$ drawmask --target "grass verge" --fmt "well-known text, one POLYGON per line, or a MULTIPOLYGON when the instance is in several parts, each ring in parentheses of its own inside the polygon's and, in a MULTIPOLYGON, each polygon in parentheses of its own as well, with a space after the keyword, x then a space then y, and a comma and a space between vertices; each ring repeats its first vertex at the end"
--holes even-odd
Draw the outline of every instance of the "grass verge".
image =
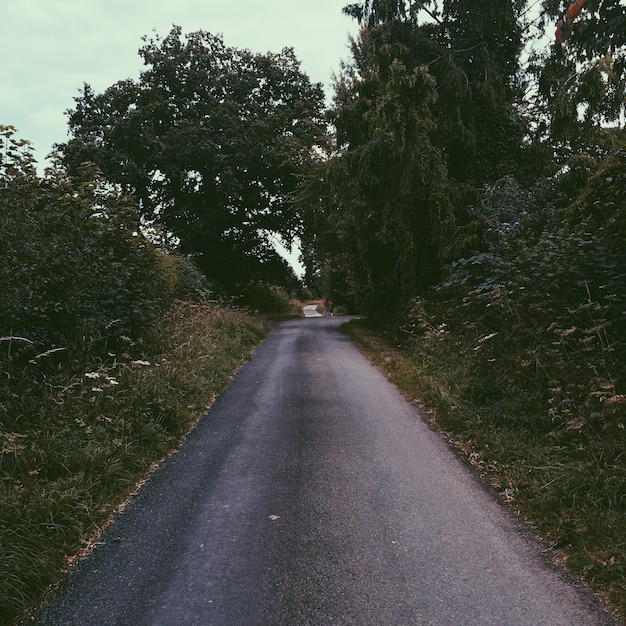
POLYGON ((0 624, 18 623, 44 596, 47 589, 61 578, 77 554, 86 549, 95 536, 157 462, 173 451, 260 341, 266 336, 267 323, 242 311, 214 304, 200 305, 178 303, 143 342, 128 341, 117 354, 109 354, 110 362, 94 361, 83 363, 80 370, 63 368, 45 376, 45 384, 29 396, 5 392, 1 408, 13 416, 10 432, 0 426, 0 619, 0 624))
POLYGON ((518 511, 548 543, 555 562, 576 574, 600 597, 618 619, 626 623, 626 471, 624 464, 626 445, 622 427, 616 433, 600 430, 590 433, 543 419, 545 409, 537 395, 521 391, 496 395, 479 393, 482 380, 471 364, 475 346, 462 336, 455 336, 442 325, 400 344, 395 336, 372 331, 358 320, 343 326, 344 331, 408 398, 417 401, 425 407, 434 429, 444 433, 500 494, 502 498, 518 511))

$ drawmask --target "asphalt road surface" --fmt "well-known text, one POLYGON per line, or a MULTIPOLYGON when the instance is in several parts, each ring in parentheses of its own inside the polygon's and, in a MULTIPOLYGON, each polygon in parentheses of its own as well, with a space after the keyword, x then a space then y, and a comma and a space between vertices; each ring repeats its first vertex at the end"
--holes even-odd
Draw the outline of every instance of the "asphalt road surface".
POLYGON ((163 463, 105 532, 91 555, 80 562, 38 623, 48 625, 144 625, 297 626, 301 625, 588 626, 611 623, 583 593, 547 565, 540 545, 473 475, 440 437, 429 430, 418 411, 358 351, 340 332, 341 317, 322 317, 280 322, 204 417, 179 452, 163 463))

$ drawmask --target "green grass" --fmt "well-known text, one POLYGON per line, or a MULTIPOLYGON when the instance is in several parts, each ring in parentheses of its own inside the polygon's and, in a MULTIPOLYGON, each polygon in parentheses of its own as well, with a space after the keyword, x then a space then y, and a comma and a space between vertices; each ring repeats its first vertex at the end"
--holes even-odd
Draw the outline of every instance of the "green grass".
MULTIPOLYGON (((157 462, 173 450, 267 332, 266 323, 241 311, 214 305, 179 304, 141 341, 126 340, 107 361, 93 360, 71 367, 51 368, 19 390, 4 382, 1 388, 0 410, 12 419, 0 428, 0 624, 10 624, 29 613, 62 576, 77 555, 88 548, 102 529, 157 462)), ((530 383, 502 394, 485 364, 503 356, 494 349, 481 361, 476 336, 452 331, 443 324, 428 326, 424 332, 388 336, 370 331, 360 322, 352 322, 343 328, 406 395, 424 404, 434 428, 443 432, 512 507, 532 523, 551 548, 554 560, 575 572, 623 617, 626 613, 626 504, 625 437, 619 406, 607 405, 616 415, 598 425, 597 408, 589 399, 580 408, 564 401, 562 392, 536 388, 530 383), (545 419, 557 398, 567 419, 545 419)), ((507 357, 508 368, 518 367, 515 353, 507 357)), ((566 360, 560 366, 565 374, 573 372, 566 360)))
POLYGON ((11 417, 10 428, 0 427, 0 624, 10 624, 24 617, 62 576, 78 553, 88 548, 101 529, 156 463, 175 449, 186 434, 267 332, 266 322, 245 312, 216 305, 177 304, 141 342, 128 342, 105 363, 99 360, 48 371, 32 386, 29 396, 4 385, 0 409, 11 417))
POLYGON ((600 597, 622 621, 626 618, 626 435, 622 421, 605 419, 602 427, 593 427, 590 404, 579 407, 577 415, 585 415, 586 426, 549 417, 549 395, 529 383, 507 393, 498 393, 494 384, 495 376, 477 367, 475 338, 452 332, 442 325, 411 336, 408 340, 369 329, 361 322, 352 322, 344 327, 346 333, 407 397, 423 405, 434 429, 441 431, 506 501, 528 521, 546 541, 555 562, 569 569, 600 597))

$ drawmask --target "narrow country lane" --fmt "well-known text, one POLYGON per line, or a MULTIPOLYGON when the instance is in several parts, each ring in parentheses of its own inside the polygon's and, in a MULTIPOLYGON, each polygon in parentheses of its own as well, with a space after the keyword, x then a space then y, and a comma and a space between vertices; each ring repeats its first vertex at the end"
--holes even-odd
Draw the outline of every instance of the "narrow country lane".
POLYGON ((42 625, 178 626, 183 625, 255 626, 432 625, 441 626, 595 626, 613 623, 590 600, 545 563, 540 546, 472 475, 440 436, 430 431, 415 406, 406 401, 340 332, 341 317, 316 317, 279 323, 192 433, 179 452, 164 462, 102 536, 92 554, 78 565, 38 623, 42 625))
POLYGON ((310 304, 312 305, 307 305, 303 307, 303 312, 304 316, 308 318, 311 317, 322 317, 322 314, 318 312, 316 304, 310 304))

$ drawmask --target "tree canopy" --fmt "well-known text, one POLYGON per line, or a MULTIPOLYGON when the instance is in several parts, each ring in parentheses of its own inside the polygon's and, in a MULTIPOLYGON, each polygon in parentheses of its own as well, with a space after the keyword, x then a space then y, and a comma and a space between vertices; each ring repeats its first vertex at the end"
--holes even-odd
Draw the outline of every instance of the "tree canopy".
POLYGON ((404 302, 413 294, 438 279, 439 207, 437 200, 444 176, 441 151, 432 143, 430 135, 434 127, 432 107, 437 98, 434 81, 424 66, 415 64, 404 41, 394 42, 389 31, 395 27, 382 25, 372 29, 364 29, 352 47, 354 62, 337 82, 334 115, 338 145, 342 152, 328 164, 328 179, 336 205, 328 207, 343 252, 350 250, 348 269, 354 284, 355 296, 360 307, 375 317, 404 302))
MULTIPOLYGON (((343 11, 360 21, 361 30, 351 47, 351 60, 345 64, 335 83, 335 96, 331 117, 336 130, 336 153, 330 157, 322 176, 327 188, 324 205, 317 207, 314 229, 320 239, 318 248, 333 261, 326 262, 328 284, 342 284, 361 308, 374 318, 384 318, 436 282, 460 226, 467 222, 465 202, 450 200, 456 189, 477 188, 521 168, 525 123, 514 106, 520 93, 519 58, 522 42, 516 14, 520 3, 512 0, 498 2, 450 0, 440 3, 373 0, 347 6, 343 11)), ((313 207, 319 187, 307 201, 313 207)))
MULTIPOLYGON (((606 155, 619 136, 606 128, 624 115, 624 16, 619 0, 587 0, 568 39, 521 65, 522 53, 530 37, 528 11, 536 6, 524 0, 366 0, 346 5, 344 12, 362 25, 358 37, 351 41, 351 54, 336 78, 334 103, 324 112, 322 90, 303 74, 292 50, 263 54, 227 47, 221 37, 200 31, 184 37, 177 26, 164 38, 145 39, 140 53, 147 67, 138 81, 121 81, 98 95, 86 84, 69 117, 72 139, 60 147, 71 173, 84 161, 95 161, 109 180, 136 196, 143 219, 160 222, 185 253, 195 255, 205 273, 230 287, 240 288, 248 281, 288 284, 294 277, 268 241, 274 234, 288 241, 298 234, 307 255, 307 283, 361 308, 373 317, 384 317, 390 305, 399 308, 437 282, 446 264, 486 248, 483 231, 489 227, 475 207, 484 188, 512 175, 526 186, 566 166, 572 181, 589 164, 606 155)), ((544 28, 551 29, 567 7, 555 0, 543 1, 544 28)))
MULTIPOLYGON (((531 112, 536 123, 532 141, 546 141, 552 146, 554 159, 561 167, 574 155, 585 153, 595 158, 603 158, 613 147, 612 134, 606 130, 621 124, 626 110, 624 95, 626 88, 626 15, 622 0, 587 0, 574 21, 570 35, 563 43, 554 39, 549 47, 533 57, 527 71, 535 77, 537 87, 531 112)), ((568 4, 545 0, 542 9, 543 22, 550 31, 565 12, 568 4)))
POLYGON ((76 107, 68 112, 71 139, 58 147, 71 173, 87 160, 97 164, 109 181, 120 185, 124 191, 135 195, 145 220, 156 220, 179 242, 181 251, 194 255, 206 274, 229 287, 258 278, 285 282, 292 274, 286 263, 279 258, 269 240, 274 234, 288 241, 298 232, 300 222, 290 198, 298 183, 298 178, 316 159, 314 148, 325 132, 322 115, 323 90, 303 73, 292 49, 276 53, 259 54, 226 46, 221 37, 200 31, 183 37, 180 28, 175 26, 165 38, 145 39, 140 54, 146 66, 138 81, 122 80, 97 95, 88 84, 76 100, 76 107))

